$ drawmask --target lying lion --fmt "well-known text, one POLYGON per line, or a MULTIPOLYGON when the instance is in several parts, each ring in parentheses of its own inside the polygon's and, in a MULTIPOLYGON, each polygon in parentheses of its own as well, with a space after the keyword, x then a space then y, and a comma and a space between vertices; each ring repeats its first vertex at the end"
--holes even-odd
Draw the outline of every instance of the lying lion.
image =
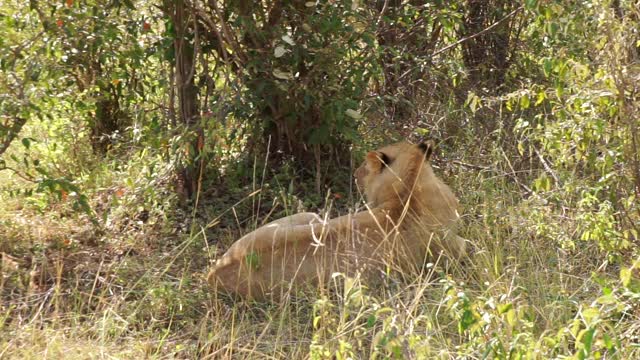
POLYGON ((456 225, 459 219, 457 208, 458 202, 449 187, 436 177, 429 162, 434 146, 431 142, 415 145, 402 141, 368 153, 364 162, 355 172, 356 184, 363 190, 368 203, 366 210, 325 221, 315 213, 301 213, 280 219, 263 226, 236 241, 216 263, 208 276, 208 281, 214 289, 222 289, 248 298, 283 297, 293 286, 305 284, 316 286, 329 282, 333 273, 338 272, 351 276, 357 273, 370 274, 391 264, 404 268, 408 265, 421 266, 430 254, 438 255, 444 253, 456 259, 464 254, 466 240, 456 235, 456 225))

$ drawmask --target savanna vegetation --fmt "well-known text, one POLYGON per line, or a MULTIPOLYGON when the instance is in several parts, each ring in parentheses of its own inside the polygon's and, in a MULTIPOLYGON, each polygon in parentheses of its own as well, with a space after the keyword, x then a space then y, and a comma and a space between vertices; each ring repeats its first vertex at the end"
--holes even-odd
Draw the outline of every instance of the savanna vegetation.
POLYGON ((19 359, 65 358, 448 359, 466 358, 529 359, 640 359, 640 2, 636 0, 452 0, 317 0, 172 0, 5 0, 0 3, 0 358, 19 359), (399 140, 419 141, 425 138, 439 141, 433 168, 460 198, 464 223, 459 234, 470 240, 470 253, 458 263, 432 262, 416 273, 384 272, 384 281, 376 285, 336 274, 336 288, 272 302, 245 301, 209 291, 205 279, 209 267, 237 238, 266 222, 305 210, 332 217, 359 209, 364 202, 351 177, 367 151, 399 140))

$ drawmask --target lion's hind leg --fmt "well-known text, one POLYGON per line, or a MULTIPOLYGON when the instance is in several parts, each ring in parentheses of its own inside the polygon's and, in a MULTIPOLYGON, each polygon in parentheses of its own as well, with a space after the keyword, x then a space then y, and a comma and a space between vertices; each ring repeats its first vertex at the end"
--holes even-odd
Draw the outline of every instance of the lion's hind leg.
POLYGON ((314 230, 318 226, 322 227, 319 217, 315 214, 305 213, 291 218, 283 219, 267 224, 244 236, 233 244, 227 251, 216 263, 208 276, 208 282, 215 291, 224 290, 249 298, 262 298, 266 295, 275 292, 283 284, 294 282, 303 282, 316 277, 315 271, 316 267, 313 244, 314 233, 321 233, 320 229, 314 230), (301 221, 304 225, 288 225, 301 221))

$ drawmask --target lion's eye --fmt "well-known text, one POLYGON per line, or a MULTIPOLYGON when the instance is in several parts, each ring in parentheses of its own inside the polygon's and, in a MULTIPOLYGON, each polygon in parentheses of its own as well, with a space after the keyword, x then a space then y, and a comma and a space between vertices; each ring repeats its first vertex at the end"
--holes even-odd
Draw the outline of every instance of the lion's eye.
POLYGON ((384 165, 389 166, 391 165, 392 160, 389 156, 384 153, 381 153, 380 155, 380 159, 384 165))

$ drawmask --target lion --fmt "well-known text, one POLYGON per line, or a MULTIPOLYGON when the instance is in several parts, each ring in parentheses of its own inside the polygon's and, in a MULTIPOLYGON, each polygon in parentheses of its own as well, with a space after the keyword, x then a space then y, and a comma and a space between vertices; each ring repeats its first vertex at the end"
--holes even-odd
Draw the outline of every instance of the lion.
POLYGON ((444 254, 456 260, 465 254, 466 240, 457 235, 459 219, 457 199, 449 187, 436 177, 430 163, 434 148, 433 142, 429 141, 415 145, 405 142, 396 143, 368 153, 363 163, 354 173, 357 186, 362 190, 367 201, 366 210, 327 220, 314 213, 300 213, 271 222, 238 239, 215 264, 208 275, 208 281, 214 290, 225 290, 249 299, 278 298, 287 295, 292 288, 303 285, 316 286, 327 283, 336 272, 351 276, 358 274, 371 274, 385 269, 385 265, 398 264, 401 268, 409 264, 420 267, 430 255, 437 256, 444 254))

